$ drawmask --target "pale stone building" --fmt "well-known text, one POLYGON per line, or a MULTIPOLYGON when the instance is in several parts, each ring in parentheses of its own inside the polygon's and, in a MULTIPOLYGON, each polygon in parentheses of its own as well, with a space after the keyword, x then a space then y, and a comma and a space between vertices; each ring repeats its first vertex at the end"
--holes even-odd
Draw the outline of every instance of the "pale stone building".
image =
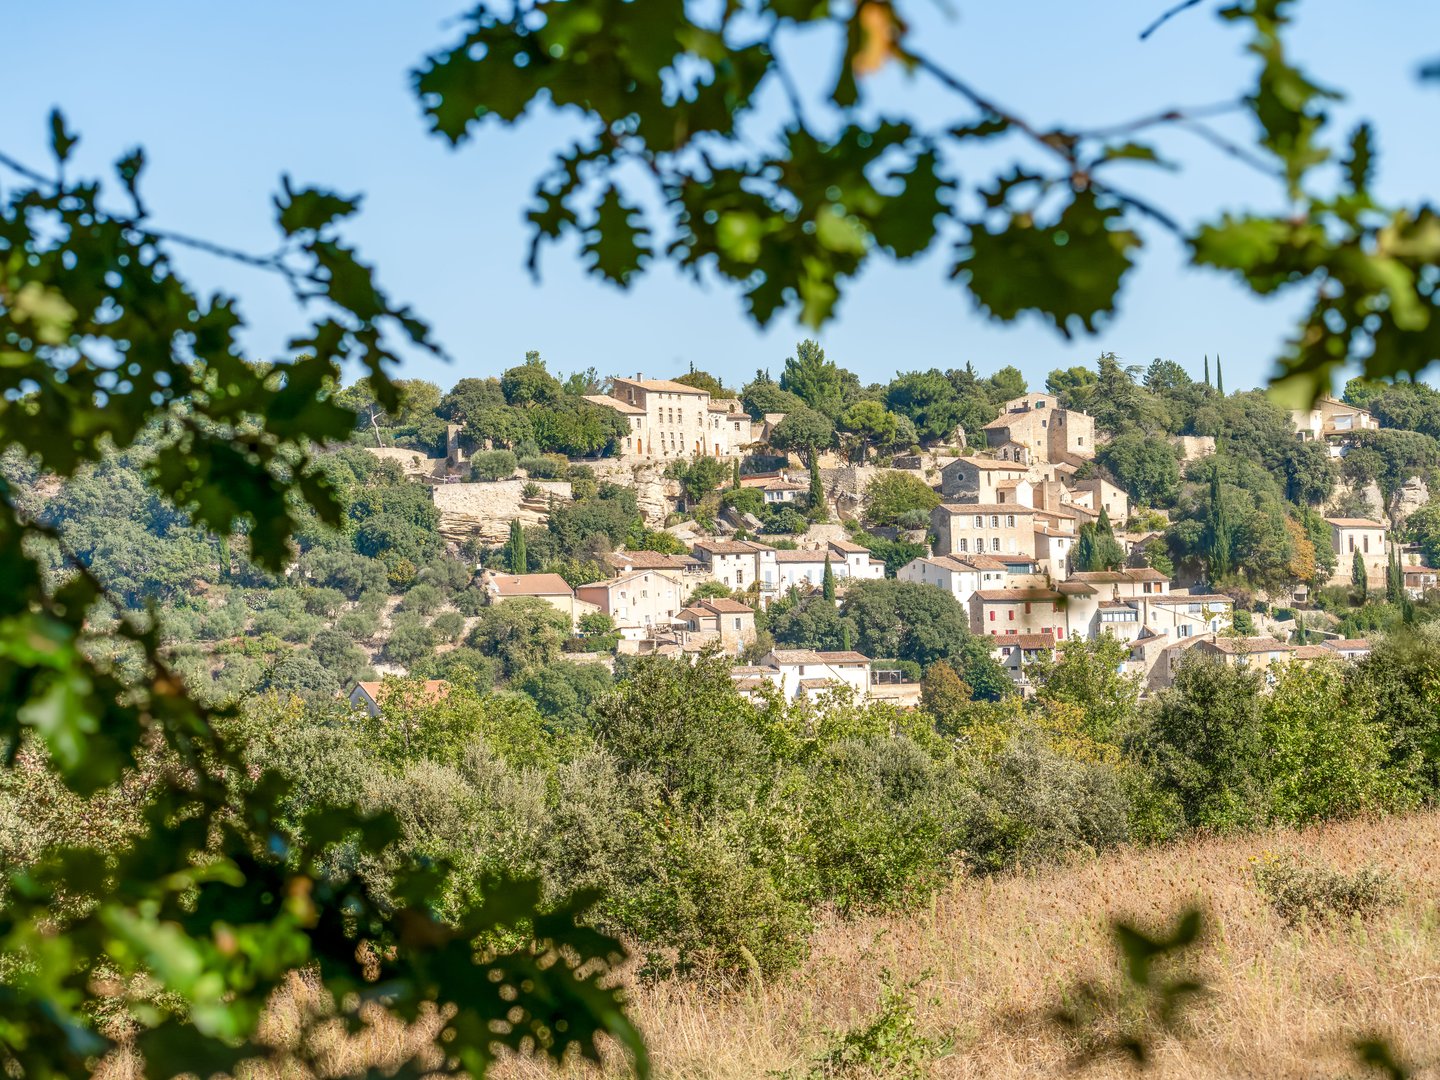
POLYGON ((1384 588, 1388 559, 1388 551, 1384 523, 1368 518, 1325 518, 1331 530, 1332 550, 1335 555, 1336 565, 1328 585, 1346 585, 1352 582, 1355 553, 1359 552, 1366 569, 1368 588, 1384 588))
POLYGON ((1035 510, 1017 503, 944 503, 931 512, 931 527, 936 538, 934 549, 936 554, 965 556, 976 554, 1035 556, 1035 510))
POLYGON ((640 570, 632 573, 579 586, 575 591, 578 598, 594 605, 600 611, 611 617, 622 636, 631 638, 644 637, 653 628, 670 628, 677 614, 684 605, 681 585, 670 575, 662 571, 640 570))
POLYGON ((657 458, 687 458, 701 456, 728 457, 737 454, 752 441, 750 417, 731 399, 712 401, 709 392, 671 380, 645 379, 638 373, 634 379, 615 378, 610 395, 588 395, 587 400, 616 410, 629 421, 631 430, 622 447, 622 457, 657 458))
POLYGON ((1082 459, 1093 457, 1095 445, 1094 419, 1085 413, 1062 408, 1054 395, 1034 393, 1006 402, 998 418, 985 426, 986 443, 993 447, 1021 446, 1028 449, 1032 460, 1038 462, 1060 462, 1067 457, 1082 459))
POLYGON ((533 597, 544 601, 569 618, 573 629, 583 614, 600 610, 596 605, 579 598, 562 576, 552 573, 541 573, 517 575, 486 571, 482 577, 481 585, 488 602, 493 604, 516 598, 533 597))
POLYGON ((1381 426, 1376 418, 1365 409, 1356 407, 1327 396, 1316 401, 1312 408, 1291 410, 1290 417, 1300 439, 1304 441, 1323 441, 1328 444, 1332 456, 1340 456, 1355 432, 1379 430, 1381 426))

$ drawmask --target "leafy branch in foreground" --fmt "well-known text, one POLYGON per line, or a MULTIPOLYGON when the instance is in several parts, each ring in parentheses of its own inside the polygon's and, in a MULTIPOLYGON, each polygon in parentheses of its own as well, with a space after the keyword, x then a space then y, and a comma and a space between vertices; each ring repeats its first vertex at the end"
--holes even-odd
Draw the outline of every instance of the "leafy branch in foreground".
MULTIPOLYGON (((141 760, 156 766, 141 832, 121 850, 59 849, 11 876, 0 928, 0 1061, 8 1074, 42 1079, 90 1072, 122 1034, 152 1076, 234 1071, 241 1062, 281 1053, 255 1040, 260 1014, 275 989, 296 969, 312 972, 353 1030, 367 1001, 412 1020, 429 1007, 441 1018, 432 1041, 415 1051, 426 1072, 479 1074, 503 1047, 558 1058, 572 1051, 595 1058, 602 1031, 618 1038, 644 1070, 643 1046, 603 976, 622 954, 617 942, 582 925, 588 895, 545 911, 535 882, 489 879, 481 902, 447 923, 433 906, 446 866, 404 861, 382 889, 356 868, 395 839, 394 820, 341 805, 316 807, 295 831, 282 826, 286 786, 270 774, 252 777, 223 727, 229 713, 199 706, 164 660, 157 627, 121 618, 110 632, 142 658, 140 679, 99 658, 97 621, 124 608, 73 558, 55 585, 39 553, 59 537, 20 512, 14 491, 0 478, 0 734, 10 768, 23 748, 40 744, 63 782, 82 796, 114 784, 141 760)), ((277 571, 289 560, 299 502, 336 524, 343 509, 312 457, 313 441, 345 437, 355 418, 333 398, 343 360, 363 363, 377 400, 394 405, 399 396, 385 369, 397 360, 388 333, 433 350, 426 325, 390 302, 336 230, 357 201, 287 184, 275 203, 282 245, 270 256, 251 256, 153 228, 138 189, 144 156, 137 150, 116 166, 134 211, 117 215, 102 205, 99 183, 67 181, 63 170, 77 140, 57 113, 52 119, 53 178, 1 156, 0 164, 23 181, 0 200, 0 449, 63 479, 108 452, 154 436, 149 485, 197 524, 245 543, 256 564, 277 571), (231 297, 198 298, 173 268, 166 250, 180 243, 281 274, 317 317, 291 345, 302 358, 266 366, 244 361, 236 337, 242 325, 231 297)))
MULTIPOLYGON (((625 288, 657 259, 666 259, 698 278, 713 273, 741 288, 750 317, 761 326, 787 308, 817 327, 831 318, 846 282, 876 255, 909 260, 951 232, 957 241, 952 273, 982 310, 1004 322, 1035 312, 1063 334, 1092 331, 1115 309, 1119 287, 1138 256, 1145 220, 1180 236, 1195 263, 1225 271, 1259 294, 1309 289, 1315 300, 1278 363, 1287 396, 1308 399, 1326 390, 1337 366, 1358 359, 1372 378, 1419 372, 1440 354, 1440 312, 1436 312, 1440 227, 1429 207, 1386 207, 1372 191, 1374 133, 1363 123, 1348 136, 1339 172, 1324 169, 1341 151, 1329 132, 1326 106, 1341 95, 1317 82, 1291 59, 1283 43, 1292 0, 1245 0, 1219 9, 1222 19, 1247 27, 1255 80, 1233 100, 1200 107, 1167 107, 1116 125, 1041 128, 925 54, 896 2, 877 0, 842 5, 810 0, 757 0, 713 10, 673 0, 637 6, 617 0, 540 0, 532 5, 482 5, 464 17, 463 37, 419 64, 413 82, 434 132, 458 144, 486 123, 516 124, 547 104, 583 114, 589 126, 538 181, 530 219, 532 272, 542 243, 579 235, 592 272, 625 288), (1119 166, 1173 167, 1147 138, 1166 130, 1192 135, 1273 182, 1279 209, 1271 213, 1223 213, 1190 231, 1151 199, 1114 179, 1119 166), (891 64, 956 96, 969 114, 934 126, 885 119, 865 91, 866 77, 891 64), (838 63, 821 91, 819 116, 787 64, 789 50, 822 41, 843 42, 838 63), (973 143, 1008 140, 1036 164, 981 176, 968 190, 956 180, 955 165, 973 143), (1247 114, 1255 134, 1252 145, 1237 143, 1207 122, 1225 113, 1247 114), (766 132, 758 103, 777 92, 788 105, 783 118, 766 132), (659 232, 674 236, 662 251, 653 240, 659 232)), ((1167 11, 1142 37, 1199 1, 1167 11)))

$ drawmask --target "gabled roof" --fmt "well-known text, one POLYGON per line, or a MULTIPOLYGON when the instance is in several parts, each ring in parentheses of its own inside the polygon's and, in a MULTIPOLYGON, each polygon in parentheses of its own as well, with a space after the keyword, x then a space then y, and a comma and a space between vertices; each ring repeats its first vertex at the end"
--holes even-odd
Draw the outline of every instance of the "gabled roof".
POLYGON ((803 649, 774 649, 769 655, 773 656, 776 662, 780 664, 820 664, 824 662, 819 653, 813 650, 803 649))
POLYGON ((1007 646, 1018 647, 1024 650, 1033 651, 1045 649, 1052 650, 1056 648, 1056 640, 1052 634, 1043 632, 1034 634, 998 635, 992 637, 996 649, 1007 646))
POLYGON ((603 558, 607 565, 617 570, 624 570, 628 567, 635 570, 683 570, 699 568, 699 561, 688 555, 676 555, 643 550, 631 552, 617 552, 607 553, 603 558))
POLYGON ((718 614, 753 614, 753 609, 744 604, 729 598, 710 598, 696 602, 694 606, 707 609, 718 614))
POLYGON ((812 563, 819 564, 837 561, 835 555, 828 551, 808 550, 780 550, 775 551, 776 563, 812 563))
POLYGON ((704 551, 711 554, 723 555, 732 554, 753 554, 758 552, 773 551, 771 547, 751 541, 739 540, 703 540, 696 542, 693 546, 694 551, 704 551))
POLYGON ((1224 604, 1233 605, 1234 601, 1230 596, 1222 594, 1182 594, 1171 593, 1162 595, 1156 594, 1145 598, 1152 604, 1158 605, 1185 604, 1196 603, 1208 605, 1224 604))
MULTIPOLYGON (((450 693, 451 685, 447 680, 425 680, 422 690, 422 694, 425 699, 432 702, 444 699, 450 693)), ((367 696, 378 704, 384 681, 357 681, 356 688, 364 691, 367 696)))
POLYGON ((1334 526, 1342 528, 1369 528, 1382 529, 1386 526, 1381 522, 1360 518, 1326 517, 1325 521, 1334 526))
POLYGON ((1323 646, 1334 651, 1369 651, 1372 646, 1370 640, 1363 639, 1331 639, 1321 642, 1323 646))
POLYGON ((870 664, 870 658, 854 650, 844 651, 820 651, 815 654, 828 663, 841 664, 870 664))
POLYGON ((557 573, 537 573, 520 575, 498 575, 491 580, 496 592, 501 597, 574 595, 571 586, 557 573))
POLYGON ((671 380, 655 379, 638 379, 616 378, 612 381, 617 385, 622 384, 637 386, 652 392, 666 392, 708 396, 708 391, 671 380))
POLYGON ((1097 595, 1097 590, 1085 582, 1072 579, 1060 582, 1057 586, 1058 591, 1066 595, 1083 596, 1090 596, 1097 595))
POLYGON ((1267 637, 1256 637, 1234 638, 1219 637, 1205 643, 1217 651, 1230 655, 1251 655, 1270 652, 1295 652, 1298 647, 1267 637))
POLYGON ((1023 588, 1019 589, 978 590, 972 595, 985 602, 1056 601, 1062 599, 1061 594, 1052 590, 1040 588, 1023 588))
POLYGON ((605 406, 627 415, 645 415, 644 409, 608 395, 600 395, 584 395, 584 399, 594 404, 605 406))
POLYGON ((942 468, 942 472, 958 465, 967 465, 983 470, 998 470, 1015 471, 1023 473, 1028 472, 1028 467, 1018 462, 997 460, 992 458, 966 457, 962 456, 948 463, 942 468))
POLYGON ((847 554, 853 554, 868 553, 869 550, 862 545, 846 540, 830 540, 829 547, 835 551, 847 554))
POLYGON ((1022 515, 1033 515, 1041 512, 1032 507, 1025 506, 1017 503, 942 503, 939 508, 954 514, 989 514, 998 513, 1022 515))

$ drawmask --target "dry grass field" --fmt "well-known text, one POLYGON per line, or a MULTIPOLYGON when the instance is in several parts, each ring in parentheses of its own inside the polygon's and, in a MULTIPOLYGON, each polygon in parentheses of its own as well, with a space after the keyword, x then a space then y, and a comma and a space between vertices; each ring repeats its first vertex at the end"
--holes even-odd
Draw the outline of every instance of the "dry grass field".
MULTIPOLYGON (((1116 853, 1088 862, 956 883, 921 914, 831 921, 819 928, 810 960, 793 975, 768 985, 719 991, 676 980, 633 987, 633 1013, 648 1038, 657 1077, 717 1080, 774 1076, 805 1078, 844 1032, 862 1029, 877 1015, 883 987, 913 984, 913 1025, 898 1043, 902 1063, 884 1060, 818 1072, 821 1076, 1049 1077, 1075 1070, 1082 1040, 1058 1027, 1050 1016, 1082 980, 1121 986, 1111 926, 1117 918, 1160 929, 1189 904, 1205 910, 1205 938, 1173 966, 1204 981, 1208 991, 1185 1008, 1178 1033, 1156 1038, 1149 1075, 1180 1079, 1368 1076, 1350 1049, 1357 1038, 1383 1034, 1420 1076, 1440 1062, 1440 814, 1426 814, 1116 853), (1375 865, 1404 889, 1402 902, 1370 918, 1289 924, 1274 912, 1253 881, 1256 861, 1288 853, 1347 871, 1375 865)), ((395 1063, 406 1032, 381 1026, 349 1040, 320 1038, 322 1076, 395 1063)), ((297 979, 295 993, 278 1001, 267 1022, 269 1036, 283 1044, 306 994, 297 979)), ((1112 1055, 1090 1060, 1077 1075, 1108 1077, 1136 1075, 1129 1060, 1112 1055)), ((506 1062, 499 1075, 530 1080, 553 1074, 535 1062, 506 1062)), ((106 1076, 123 1077, 131 1071, 114 1061, 106 1076)), ((617 1058, 605 1075, 626 1074, 617 1058)), ((1114 1033, 1102 1018, 1094 1031, 1114 1033)))
MULTIPOLYGON (((1084 864, 957 883, 920 916, 835 921, 820 929, 810 961, 794 976, 767 987, 718 996, 677 981, 634 989, 634 1008, 660 1076, 725 1080, 781 1073, 804 1076, 841 1031, 864 1025, 876 1012, 886 970, 900 985, 926 976, 917 989, 917 1033, 942 1044, 910 1074, 937 1077, 1051 1077, 1074 1065, 1077 1044, 1047 1017, 1081 979, 1119 981, 1111 924, 1118 917, 1161 928, 1188 904, 1204 905, 1207 937, 1180 965, 1204 979, 1209 993, 1184 1011, 1183 1035, 1159 1041, 1149 1074, 1177 1078, 1362 1076, 1349 1046, 1356 1038, 1382 1033, 1423 1076, 1440 1056, 1440 814, 1425 814, 1113 854, 1084 864), (1405 891, 1403 903, 1368 920, 1292 927, 1275 914, 1252 882, 1254 861, 1288 852, 1350 871, 1371 864, 1389 872, 1405 891)), ((1109 1057, 1088 1065, 1083 1076, 1135 1075, 1128 1061, 1109 1057)))

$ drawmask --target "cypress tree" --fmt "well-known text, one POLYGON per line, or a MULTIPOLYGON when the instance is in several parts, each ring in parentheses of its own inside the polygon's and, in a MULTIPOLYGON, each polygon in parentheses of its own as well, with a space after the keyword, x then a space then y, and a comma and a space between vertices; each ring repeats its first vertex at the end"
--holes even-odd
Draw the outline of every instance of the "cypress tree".
POLYGON ((1097 569, 1095 564, 1096 560, 1095 526, 1088 522, 1080 526, 1078 537, 1072 551, 1072 568, 1074 572, 1087 573, 1097 569))
POLYGON ((824 494, 819 471, 816 451, 812 447, 809 457, 810 478, 809 483, 809 500, 812 513, 816 512, 823 514, 825 510, 824 494))
POLYGON ((510 553, 509 560, 511 572, 515 574, 525 574, 528 570, 528 555, 524 535, 518 518, 511 522, 509 543, 510 553))
POLYGON ((1216 369, 1216 389, 1218 394, 1223 397, 1225 394, 1223 380, 1223 371, 1219 354, 1217 354, 1216 369))
POLYGON ((836 598, 836 584, 830 561, 827 556, 824 566, 822 582, 822 591, 824 599, 832 604, 836 598))
POLYGON ((741 472, 739 459, 738 458, 733 461, 732 476, 732 489, 737 490, 741 488, 741 472))
POLYGON ((1352 584, 1364 594, 1368 589, 1368 577, 1363 557, 1360 550, 1356 549, 1353 554, 1352 565, 1352 584))
POLYGON ((1392 545, 1390 553, 1390 557, 1387 561, 1387 601, 1398 605, 1402 604, 1405 598, 1402 567, 1399 558, 1398 548, 1392 545))
POLYGON ((841 626, 841 639, 843 651, 851 651, 853 648, 853 633, 852 624, 847 621, 842 621, 841 626))
POLYGON ((1208 358, 1208 354, 1205 354, 1204 361, 1204 379, 1205 385, 1210 386, 1210 370, 1208 358))
POLYGON ((1212 472, 1209 515, 1210 519, 1209 571, 1212 581, 1227 577, 1231 570, 1232 545, 1230 527, 1222 499, 1219 466, 1216 461, 1212 472))

